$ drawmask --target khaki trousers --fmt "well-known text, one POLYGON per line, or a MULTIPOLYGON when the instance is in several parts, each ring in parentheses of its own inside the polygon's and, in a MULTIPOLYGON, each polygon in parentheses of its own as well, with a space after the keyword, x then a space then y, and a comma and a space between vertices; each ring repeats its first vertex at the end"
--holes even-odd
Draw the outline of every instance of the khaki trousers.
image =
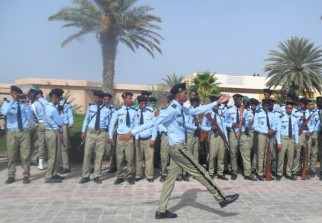
POLYGON ((46 144, 48 147, 48 168, 45 176, 45 180, 49 180, 50 179, 54 176, 57 175, 59 158, 61 155, 61 140, 59 139, 59 135, 58 131, 46 130, 45 135, 46 144))
MULTIPOLYGON (((300 161, 302 146, 305 151, 307 145, 308 147, 308 153, 309 155, 311 151, 312 139, 313 138, 305 136, 305 133, 302 133, 299 137, 299 147, 295 152, 294 164, 292 169, 292 173, 295 174, 301 170, 300 166, 301 166, 300 161)), ((308 168, 310 164, 310 158, 308 161, 308 168)), ((303 157, 303 162, 305 158, 306 157, 303 157)))
POLYGON ((167 174, 167 168, 169 160, 169 149, 170 147, 168 141, 168 137, 167 135, 163 133, 161 137, 161 149, 160 154, 161 160, 160 165, 161 163, 160 169, 160 173, 162 176, 166 176, 167 174))
POLYGON ((63 145, 63 143, 62 142, 61 149, 61 162, 64 169, 70 169, 69 154, 68 149, 69 151, 69 142, 68 129, 68 125, 64 124, 62 127, 62 130, 63 136, 67 143, 67 145, 63 145))
POLYGON ((144 140, 146 141, 140 140, 140 142, 139 146, 136 147, 136 157, 135 162, 136 166, 135 170, 136 176, 134 177, 139 178, 143 177, 142 176, 143 163, 144 163, 145 169, 145 174, 148 180, 149 179, 153 179, 154 171, 154 148, 151 148, 149 144, 150 144, 150 140, 144 140))
POLYGON ((29 177, 30 175, 30 132, 29 130, 21 131, 12 131, 8 129, 6 135, 6 140, 8 159, 8 177, 12 177, 15 178, 16 166, 18 156, 18 152, 20 148, 20 153, 21 163, 23 170, 23 176, 29 177))
POLYGON ((43 122, 39 122, 37 127, 38 145, 38 158, 41 159, 45 159, 47 155, 46 143, 45 136, 45 126, 43 122))
POLYGON ((86 134, 86 139, 84 152, 84 156, 82 173, 82 177, 90 177, 91 162, 91 158, 94 151, 95 155, 94 172, 94 177, 99 177, 101 176, 102 168, 102 163, 105 150, 106 138, 106 132, 104 131, 99 131, 97 132, 88 130, 86 134))
POLYGON ((257 170, 258 176, 264 176, 264 171, 266 168, 267 152, 268 144, 270 144, 271 156, 272 157, 273 152, 274 148, 273 147, 275 138, 271 138, 264 134, 260 134, 259 132, 258 137, 258 165, 257 170))
POLYGON ((277 174, 278 176, 282 176, 283 175, 283 171, 285 155, 287 155, 287 161, 286 172, 286 176, 292 176, 292 169, 293 165, 295 148, 294 147, 294 140, 289 138, 288 136, 281 136, 282 138, 281 143, 282 147, 279 151, 278 149, 278 169, 277 174))
POLYGON ((217 157, 217 174, 219 175, 223 175, 224 168, 224 164, 225 148, 223 139, 218 135, 216 136, 215 134, 211 133, 210 132, 209 143, 209 160, 208 164, 209 172, 210 175, 214 175, 215 169, 214 164, 215 166, 215 160, 217 157))
POLYGON ((125 141, 121 141, 117 139, 116 150, 117 165, 117 169, 116 176, 119 178, 126 178, 133 177, 134 169, 134 151, 133 138, 129 139, 131 140, 125 141))
POLYGON ((224 200, 226 196, 221 190, 221 189, 216 186, 209 174, 197 161, 194 157, 188 150, 185 144, 178 144, 170 147, 170 156, 171 160, 170 163, 169 173, 163 185, 162 189, 161 196, 158 207, 158 211, 163 213, 167 210, 167 206, 173 189, 175 184, 176 178, 182 173, 182 169, 186 171, 198 181, 207 188, 207 189, 214 197, 219 203, 224 200))

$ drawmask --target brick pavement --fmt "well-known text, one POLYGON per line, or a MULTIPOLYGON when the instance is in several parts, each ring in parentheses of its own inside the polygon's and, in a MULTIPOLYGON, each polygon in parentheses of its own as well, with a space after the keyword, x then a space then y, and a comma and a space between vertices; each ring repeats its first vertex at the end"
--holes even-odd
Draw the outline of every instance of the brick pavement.
MULTIPOLYGON (((0 222, 27 222, 56 223, 68 222, 72 223, 111 222, 118 222, 122 223, 131 222, 157 222, 154 217, 162 186, 158 179, 153 183, 149 183, 144 179, 132 186, 125 182, 121 185, 113 185, 115 178, 114 174, 107 174, 108 163, 104 163, 103 184, 99 185, 92 182, 83 185, 77 184, 80 179, 81 165, 73 165, 73 172, 65 178, 62 184, 44 184, 44 178, 45 171, 38 171, 35 166, 31 168, 31 182, 28 186, 22 184, 21 166, 17 166, 16 182, 10 185, 5 185, 4 182, 7 178, 6 159, 0 158, 0 222)), ((244 181, 239 174, 236 181, 228 181, 214 180, 228 194, 239 193, 240 197, 237 202, 224 208, 220 208, 218 204, 198 182, 192 179, 188 182, 177 182, 169 204, 169 210, 178 214, 178 219, 162 220, 162 222, 191 222, 195 223, 202 222, 284 222, 322 222, 322 182, 316 177, 311 180, 303 181, 299 180, 295 182, 283 179, 279 182, 275 181, 267 182, 256 182, 244 181)))

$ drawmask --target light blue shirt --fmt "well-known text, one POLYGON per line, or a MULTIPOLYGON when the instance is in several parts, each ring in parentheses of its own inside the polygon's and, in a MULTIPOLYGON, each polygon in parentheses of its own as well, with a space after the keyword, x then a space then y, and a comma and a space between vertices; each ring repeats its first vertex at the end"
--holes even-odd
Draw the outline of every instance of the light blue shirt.
POLYGON ((109 136, 111 139, 113 135, 113 131, 116 123, 118 124, 117 131, 118 134, 125 134, 129 132, 137 126, 136 115, 137 115, 137 111, 131 107, 127 107, 124 104, 123 106, 114 112, 113 112, 111 121, 109 125, 109 136), (128 108, 129 113, 130 117, 130 126, 129 128, 126 124, 126 120, 127 108, 128 108))
MULTIPOLYGON (((147 138, 151 136, 152 136, 152 140, 156 140, 155 139, 157 135, 157 129, 156 127, 154 128, 150 128, 143 131, 139 133, 135 136, 136 139, 143 138, 147 138)), ((144 123, 151 122, 153 121, 154 117, 154 113, 151 109, 147 108, 146 107, 143 111, 143 119, 144 123)), ((140 125, 141 111, 140 107, 137 111, 135 123, 136 121, 137 125, 140 125)))
MULTIPOLYGON (((88 107, 84 120, 82 128, 82 133, 86 132, 88 128, 95 129, 95 125, 97 117, 97 112, 98 106, 97 104, 93 104, 88 107)), ((102 105, 99 105, 101 109, 100 110, 99 130, 107 130, 109 125, 111 110, 107 108, 104 104, 100 104, 102 105)))
POLYGON ((185 115, 192 115, 197 114, 204 113, 211 110, 217 103, 215 102, 195 108, 188 108, 184 107, 179 103, 175 100, 173 100, 171 104, 162 112, 159 115, 156 120, 156 125, 164 124, 168 130, 168 134, 169 144, 171 146, 178 144, 185 143, 185 136, 186 134, 183 121, 182 110, 185 115))
POLYGON ((314 116, 315 122, 315 131, 320 132, 321 132, 322 129, 321 124, 320 115, 322 112, 321 110, 317 109, 317 111, 316 111, 314 116))
POLYGON ((306 111, 302 110, 298 110, 296 113, 296 117, 298 118, 298 124, 299 130, 305 121, 301 120, 301 117, 305 115, 306 120, 311 114, 313 114, 310 120, 307 124, 303 131, 304 132, 308 132, 312 133, 314 132, 316 123, 315 122, 315 116, 314 112, 309 110, 309 109, 304 110, 306 111))
MULTIPOLYGON (((232 129, 233 122, 237 124, 237 126, 240 124, 235 122, 237 122, 237 107, 235 105, 225 111, 225 118, 226 126, 230 129, 232 129)), ((246 117, 247 109, 244 109, 243 116, 240 116, 240 108, 238 108, 239 120, 242 118, 244 118, 246 122, 246 117)), ((241 132, 244 132, 245 130, 245 123, 242 127, 241 132)), ((233 129, 236 133, 238 131, 238 127, 237 127, 234 129, 233 129)))
MULTIPOLYGON (((224 116, 219 114, 219 111, 216 115, 216 119, 217 123, 221 130, 225 135, 227 141, 228 141, 226 125, 224 120, 224 116)), ((204 117, 201 124, 201 129, 206 132, 211 131, 212 127, 211 123, 204 115, 204 117)), ((215 116, 215 112, 213 110, 211 113, 211 116, 214 120, 215 116)))
MULTIPOLYGON (((282 115, 277 121, 277 130, 276 134, 277 144, 281 144, 281 136, 288 136, 289 126, 289 115, 285 114, 286 115, 282 115)), ((292 135, 295 143, 298 143, 299 139, 298 130, 298 122, 296 117, 292 115, 291 116, 292 135)))
MULTIPOLYGON (((185 120, 187 132, 191 133, 195 133, 195 130, 197 130, 197 127, 194 119, 193 116, 188 114, 187 116, 185 113, 184 118, 185 116, 185 120)), ((197 119, 199 118, 197 117, 196 117, 197 119)), ((192 106, 191 108, 193 108, 192 106)))
POLYGON ((276 121, 273 113, 269 111, 268 112, 268 116, 270 127, 267 126, 266 113, 264 110, 259 110, 261 111, 256 112, 254 120, 254 130, 258 132, 263 134, 267 134, 270 128, 271 129, 275 131, 276 131, 277 127, 276 126, 276 121))
POLYGON ((48 130, 54 130, 56 131, 60 129, 63 124, 63 119, 59 113, 58 109, 57 108, 53 103, 50 102, 45 105, 45 129, 48 130))
POLYGON ((44 122, 44 110, 45 106, 48 102, 47 100, 43 98, 39 98, 39 99, 35 101, 32 105, 32 109, 35 114, 35 115, 38 120, 39 122, 39 120, 43 120, 44 122))
MULTIPOLYGON (((63 113, 61 114, 63 118, 64 122, 64 124, 69 125, 69 126, 73 125, 74 121, 74 118, 72 109, 72 105, 69 103, 65 103, 63 113)), ((61 100, 60 105, 63 105, 64 102, 62 101, 61 100)))
POLYGON ((12 100, 8 102, 4 102, 1 109, 1 113, 6 116, 7 119, 6 122, 7 129, 13 130, 18 129, 17 109, 18 103, 20 104, 22 121, 23 128, 25 129, 29 128, 29 122, 32 118, 32 112, 29 106, 20 101, 19 102, 12 100))

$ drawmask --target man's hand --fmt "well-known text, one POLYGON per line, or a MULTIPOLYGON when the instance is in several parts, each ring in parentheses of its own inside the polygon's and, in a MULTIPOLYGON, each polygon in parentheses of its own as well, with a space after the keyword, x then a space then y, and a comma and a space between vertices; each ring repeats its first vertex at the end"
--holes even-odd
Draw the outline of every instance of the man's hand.
POLYGON ((296 144, 295 142, 294 147, 296 150, 299 148, 299 144, 297 143, 296 144))
POLYGON ((277 147, 280 151, 282 149, 282 145, 280 144, 278 144, 277 147))
POLYGON ((311 132, 306 132, 305 135, 309 137, 310 135, 311 137, 311 132))
POLYGON ((274 130, 270 129, 267 134, 268 136, 272 137, 274 134, 274 130))
POLYGON ((68 128, 73 128, 73 124, 72 124, 68 126, 70 127, 68 128))
POLYGON ((123 141, 127 141, 131 139, 133 135, 131 132, 128 132, 128 133, 118 136, 118 140, 123 141))
POLYGON ((150 148, 154 148, 155 144, 155 141, 153 140, 151 140, 149 144, 150 148))
POLYGON ((140 140, 136 139, 134 144, 136 147, 140 146, 140 140))
POLYGON ((237 128, 239 126, 235 123, 233 123, 232 126, 232 128, 237 128))
POLYGON ((217 104, 221 104, 226 102, 230 100, 231 96, 226 94, 223 95, 222 94, 218 100, 217 99, 217 104))
POLYGON ((108 139, 109 144, 114 145, 114 141, 111 137, 110 139, 108 139))
POLYGON ((86 133, 84 132, 82 132, 81 137, 82 140, 85 140, 86 136, 86 133))
POLYGON ((216 125, 212 125, 212 129, 215 131, 219 129, 218 128, 216 125))

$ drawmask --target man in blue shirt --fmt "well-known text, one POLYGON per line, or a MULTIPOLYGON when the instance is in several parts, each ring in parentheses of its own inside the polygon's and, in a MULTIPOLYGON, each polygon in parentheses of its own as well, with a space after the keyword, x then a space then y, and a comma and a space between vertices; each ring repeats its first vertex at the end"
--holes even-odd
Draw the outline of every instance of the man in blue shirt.
MULTIPOLYGON (((183 103, 186 101, 188 96, 185 82, 174 86, 170 91, 171 94, 175 95, 175 100, 169 105, 165 111, 160 113, 154 125, 165 124, 168 130, 168 134, 170 149, 170 156, 171 160, 169 173, 163 185, 160 199, 158 209, 155 215, 155 219, 172 218, 176 218, 177 214, 170 212, 166 209, 177 177, 182 171, 184 169, 198 181, 207 188, 207 189, 219 203, 221 207, 224 207, 238 199, 239 195, 237 194, 226 196, 222 190, 216 186, 209 174, 198 162, 191 153, 187 150, 186 139, 186 126, 184 115, 191 115, 203 113, 211 110, 216 105, 229 100, 229 96, 225 95, 223 96, 215 102, 195 108, 189 108, 183 107, 183 103)), ((125 140, 140 131, 139 129, 135 129, 130 132, 119 139, 125 140)))
POLYGON ((11 101, 4 102, 1 109, 1 113, 6 116, 6 124, 7 132, 6 136, 8 159, 8 178, 4 183, 9 184, 15 182, 15 178, 16 166, 18 150, 20 149, 20 154, 21 164, 23 168, 23 184, 27 184, 31 181, 29 180, 30 172, 30 139, 29 122, 32 117, 31 111, 28 105, 24 104, 21 99, 21 95, 23 94, 22 90, 16 86, 10 86, 10 93, 12 97, 11 101))
POLYGON ((106 107, 103 103, 104 92, 100 90, 96 91, 93 91, 94 97, 94 104, 90 105, 87 110, 84 120, 82 128, 81 140, 85 140, 86 138, 85 144, 83 165, 82 174, 82 178, 79 182, 81 185, 90 181, 90 175, 91 161, 92 153, 95 152, 94 171, 94 182, 98 184, 102 184, 102 180, 100 179, 102 171, 102 162, 105 151, 105 145, 107 137, 107 131, 110 120, 111 110, 106 107))
POLYGON ((48 150, 46 146, 45 139, 45 118, 44 114, 45 105, 49 102, 43 97, 43 93, 42 90, 38 89, 34 94, 35 100, 31 107, 33 112, 36 117, 37 121, 37 131, 38 157, 39 161, 38 165, 38 169, 40 170, 44 170, 44 164, 48 150))
POLYGON ((63 119, 60 115, 57 106, 64 91, 58 88, 54 88, 49 94, 50 102, 45 105, 44 113, 45 127, 45 136, 46 144, 48 148, 48 168, 45 177, 45 183, 61 183, 63 178, 57 175, 58 169, 58 162, 61 155, 61 144, 64 143, 61 134, 61 128, 63 124, 63 119))
MULTIPOLYGON (((132 185, 135 184, 134 176, 134 150, 133 139, 127 141, 123 141, 119 140, 119 136, 127 133, 131 130, 137 125, 136 121, 137 121, 136 117, 137 113, 131 106, 133 105, 133 92, 124 92, 122 95, 123 102, 123 106, 122 106, 113 113, 111 121, 109 125, 109 142, 114 146, 113 134, 116 123, 117 125, 117 132, 118 136, 116 144, 117 169, 116 174, 117 178, 114 183, 115 185, 122 183, 127 178, 128 183, 132 185), (126 171, 123 170, 126 164, 126 171)), ((138 135, 134 138, 138 139, 138 135)))
MULTIPOLYGON (((138 181, 142 178, 142 173, 143 163, 144 161, 145 173, 148 182, 154 182, 154 149, 155 141, 157 134, 157 128, 151 128, 146 130, 139 133, 136 142, 136 151, 135 156, 136 154, 135 164, 136 168, 135 169, 135 180, 138 181)), ((148 101, 147 97, 142 96, 138 96, 137 100, 139 107, 137 111, 136 120, 135 122, 140 125, 142 125, 147 122, 151 122, 154 118, 154 112, 146 107, 148 101)))
MULTIPOLYGON (((68 129, 73 127, 74 121, 72 106, 67 100, 68 98, 63 99, 62 97, 60 101, 58 106, 61 116, 63 117, 64 123, 62 127, 62 131, 64 139, 68 142, 69 142, 69 138, 68 129)), ((60 162, 62 166, 62 167, 59 172, 59 174, 67 174, 71 172, 70 166, 69 147, 69 143, 66 143, 66 145, 62 145, 60 162)))
POLYGON ((255 174, 257 170, 257 163, 258 151, 257 146, 258 148, 257 142, 258 136, 256 132, 254 130, 254 119, 255 115, 258 110, 259 101, 258 100, 254 98, 250 98, 250 109, 248 112, 249 121, 247 126, 245 132, 248 132, 249 138, 249 147, 251 150, 251 155, 252 165, 251 170, 252 168, 252 173, 255 174))
POLYGON ((292 114, 294 103, 290 102, 286 102, 285 110, 285 114, 281 115, 277 121, 277 134, 276 134, 278 153, 278 164, 276 180, 281 180, 283 173, 284 161, 286 153, 287 153, 286 179, 296 180, 296 177, 292 175, 292 170, 294 155, 294 151, 298 148, 299 144, 298 127, 297 118, 294 116, 292 114))

